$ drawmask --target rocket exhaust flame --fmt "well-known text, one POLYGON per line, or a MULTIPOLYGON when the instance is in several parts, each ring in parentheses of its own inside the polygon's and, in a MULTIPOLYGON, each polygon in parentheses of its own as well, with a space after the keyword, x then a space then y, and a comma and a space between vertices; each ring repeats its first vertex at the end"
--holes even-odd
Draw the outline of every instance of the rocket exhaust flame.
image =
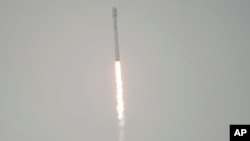
POLYGON ((120 133, 119 137, 119 141, 123 141, 123 128, 125 124, 124 115, 124 109, 123 94, 122 83, 121 72, 121 68, 120 61, 116 61, 115 64, 116 81, 117 91, 117 96, 116 94, 117 102, 117 107, 116 107, 117 109, 118 117, 117 117, 119 121, 120 133))
POLYGON ((116 94, 117 100, 117 108, 116 106, 118 114, 119 125, 122 126, 125 124, 124 121, 124 109, 123 94, 122 86, 121 71, 120 61, 116 61, 115 64, 116 76, 117 92, 117 96, 116 94))

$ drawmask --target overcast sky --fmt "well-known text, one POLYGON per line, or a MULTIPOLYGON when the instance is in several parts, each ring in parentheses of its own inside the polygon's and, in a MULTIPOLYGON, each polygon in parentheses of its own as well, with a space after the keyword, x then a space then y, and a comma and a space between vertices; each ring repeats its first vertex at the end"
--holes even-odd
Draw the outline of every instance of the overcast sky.
MULTIPOLYGON (((119 38, 125 105, 125 115, 126 119, 125 134, 125 141, 229 141, 229 124, 250 124, 250 73, 250 14, 250 1, 246 0, 126 0, 117 1, 119 38)), ((0 141, 118 141, 118 134, 115 92, 114 49, 113 20, 111 11, 114 1, 110 0, 21 0, 0 0, 0 141)))

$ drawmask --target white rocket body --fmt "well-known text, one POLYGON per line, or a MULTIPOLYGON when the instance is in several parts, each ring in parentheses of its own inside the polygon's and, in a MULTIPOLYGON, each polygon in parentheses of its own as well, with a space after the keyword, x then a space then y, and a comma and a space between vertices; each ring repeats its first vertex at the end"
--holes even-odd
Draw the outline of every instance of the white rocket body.
POLYGON ((119 50, 118 41, 118 33, 117 18, 117 11, 116 7, 113 7, 112 9, 113 23, 114 32, 115 46, 115 60, 118 61, 120 60, 119 50))

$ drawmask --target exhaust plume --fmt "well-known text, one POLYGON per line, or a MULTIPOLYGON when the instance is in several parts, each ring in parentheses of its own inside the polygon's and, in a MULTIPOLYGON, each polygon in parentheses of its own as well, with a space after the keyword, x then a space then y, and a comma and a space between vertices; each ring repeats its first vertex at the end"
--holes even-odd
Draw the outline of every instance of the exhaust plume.
POLYGON ((123 129, 125 124, 124 115, 124 107, 123 94, 122 83, 121 72, 121 68, 120 61, 116 61, 115 64, 116 81, 117 91, 117 96, 116 94, 117 101, 117 105, 116 107, 118 115, 119 129, 119 141, 123 141, 124 139, 124 133, 123 129))

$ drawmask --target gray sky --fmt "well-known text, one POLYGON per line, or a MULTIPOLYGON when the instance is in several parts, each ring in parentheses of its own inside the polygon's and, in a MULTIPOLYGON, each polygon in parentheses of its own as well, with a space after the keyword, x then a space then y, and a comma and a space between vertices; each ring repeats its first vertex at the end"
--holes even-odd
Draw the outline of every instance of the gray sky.
MULTIPOLYGON (((153 0, 149 1, 135 0, 117 1, 118 13, 119 38, 125 105, 125 114, 126 118, 125 141, 185 141, 218 141, 229 140, 229 124, 250 124, 249 102, 250 96, 250 67, 249 63, 250 55, 250 21, 249 10, 250 2, 246 0, 153 0)), ((70 0, 66 1, 58 0, 21 0, 0 0, 0 7, 0 141, 7 141, 117 141, 118 134, 115 92, 114 53, 114 42, 111 9, 114 1, 94 0, 90 1, 82 0, 70 0)))

